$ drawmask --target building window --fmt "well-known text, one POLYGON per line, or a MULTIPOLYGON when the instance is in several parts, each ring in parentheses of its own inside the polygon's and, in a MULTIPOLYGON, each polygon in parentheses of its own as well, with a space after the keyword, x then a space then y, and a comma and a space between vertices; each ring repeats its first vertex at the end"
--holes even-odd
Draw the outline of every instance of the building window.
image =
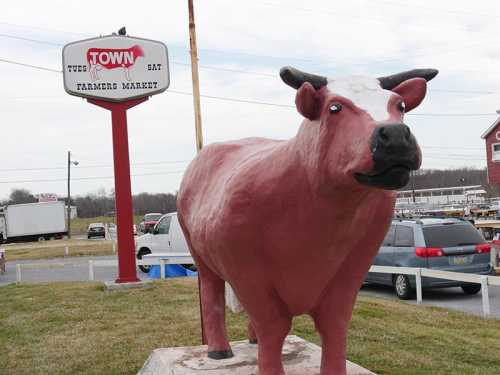
POLYGON ((492 144, 492 161, 499 162, 500 162, 500 143, 496 143, 492 144))

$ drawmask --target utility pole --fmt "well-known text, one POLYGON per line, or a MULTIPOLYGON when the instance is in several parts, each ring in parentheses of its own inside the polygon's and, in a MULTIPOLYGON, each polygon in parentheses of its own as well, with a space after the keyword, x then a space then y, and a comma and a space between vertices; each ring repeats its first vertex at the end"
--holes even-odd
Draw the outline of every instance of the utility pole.
POLYGON ((196 142, 197 152, 201 151, 203 144, 203 139, 201 119, 200 100, 199 80, 196 35, 194 13, 193 0, 188 0, 189 18, 190 51, 191 57, 192 77, 193 95, 193 99, 195 118, 195 122, 196 142))
POLYGON ((67 236, 69 240, 71 237, 70 227, 71 219, 71 206, 70 187, 70 176, 71 164, 75 165, 75 166, 79 164, 78 161, 72 161, 71 158, 71 151, 68 151, 67 156, 67 236))
MULTIPOLYGON (((189 22, 190 49, 192 77, 193 95, 193 99, 195 119, 196 146, 198 154, 200 152, 203 146, 203 139, 201 119, 200 102, 199 80, 196 35, 193 1, 194 0, 188 0, 189 22)), ((198 291, 200 311, 201 331, 201 338, 202 344, 207 344, 204 322, 204 317, 202 305, 202 283, 200 277, 198 277, 198 291)))
POLYGON ((415 171, 412 171, 411 173, 412 189, 412 200, 414 204, 415 202, 415 171))

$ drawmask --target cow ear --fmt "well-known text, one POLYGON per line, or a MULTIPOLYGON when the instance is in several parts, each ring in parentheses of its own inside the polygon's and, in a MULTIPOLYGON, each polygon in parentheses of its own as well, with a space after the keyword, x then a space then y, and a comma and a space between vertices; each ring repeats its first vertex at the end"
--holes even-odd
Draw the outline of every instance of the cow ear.
POLYGON ((421 103, 424 98, 426 93, 427 84, 425 78, 413 78, 403 82, 391 90, 398 94, 403 98, 405 105, 405 111, 408 112, 417 107, 421 103))
POLYGON ((301 86, 297 91, 295 102, 298 111, 301 115, 310 120, 314 120, 319 118, 321 107, 321 103, 320 96, 316 90, 309 82, 304 82, 301 86))

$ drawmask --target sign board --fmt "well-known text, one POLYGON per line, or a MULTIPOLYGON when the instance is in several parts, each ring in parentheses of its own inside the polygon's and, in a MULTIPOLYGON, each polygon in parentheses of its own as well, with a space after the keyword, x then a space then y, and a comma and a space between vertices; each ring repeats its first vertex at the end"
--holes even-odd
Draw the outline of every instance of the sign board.
POLYGON ((119 102, 161 93, 167 89, 169 85, 168 51, 166 45, 161 42, 140 38, 116 35, 88 39, 67 44, 63 49, 63 66, 64 88, 69 94, 81 97, 98 99, 115 102, 119 102))
POLYGON ((41 202, 51 202, 58 201, 58 198, 56 194, 50 193, 40 193, 42 194, 38 194, 38 201, 41 202))

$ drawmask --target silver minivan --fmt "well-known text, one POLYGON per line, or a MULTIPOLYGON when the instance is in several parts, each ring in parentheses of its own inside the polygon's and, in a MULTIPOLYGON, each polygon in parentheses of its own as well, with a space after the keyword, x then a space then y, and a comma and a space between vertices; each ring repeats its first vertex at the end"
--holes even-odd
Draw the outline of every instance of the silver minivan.
MULTIPOLYGON (((380 249, 372 265, 385 266, 392 266, 425 268, 466 273, 470 273, 487 275, 492 273, 492 268, 490 262, 490 246, 479 231, 468 221, 458 218, 418 218, 414 219, 403 219, 393 220, 380 249)), ((410 275, 369 272, 365 280, 365 282, 392 286, 400 299, 409 299, 413 297, 415 288, 415 277, 410 275)), ((422 288, 439 287, 461 287, 465 294, 477 294, 481 288, 480 284, 473 284, 448 280, 422 277, 422 288)))

